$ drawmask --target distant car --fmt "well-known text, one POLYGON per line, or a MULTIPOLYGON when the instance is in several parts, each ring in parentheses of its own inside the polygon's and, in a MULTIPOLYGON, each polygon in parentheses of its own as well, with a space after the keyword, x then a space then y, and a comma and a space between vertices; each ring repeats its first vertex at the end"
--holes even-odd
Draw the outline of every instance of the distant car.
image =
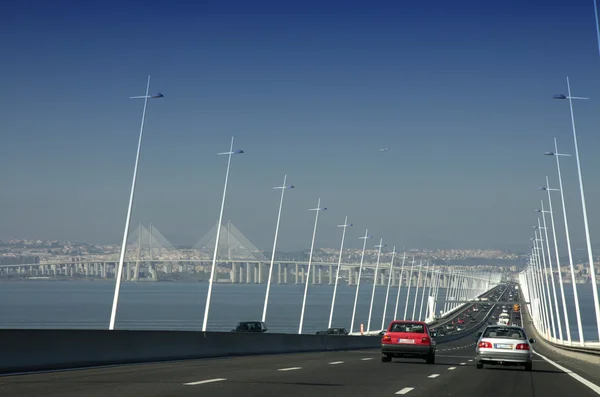
POLYGON ((408 321, 393 321, 390 324, 386 333, 383 337, 381 343, 382 362, 391 362, 392 358, 420 358, 425 359, 427 364, 435 364, 436 344, 434 339, 438 334, 429 330, 426 322, 408 321))
POLYGON ((247 321, 243 322, 239 322, 236 327, 237 328, 230 330, 233 332, 254 332, 263 333, 267 331, 267 327, 265 323, 260 321, 247 321))
POLYGON ((329 329, 322 331, 317 331, 316 335, 347 335, 350 333, 344 328, 329 328, 329 329))
POLYGON ((488 326, 484 331, 477 334, 479 338, 476 349, 476 365, 477 369, 482 369, 484 364, 499 365, 511 365, 524 366, 527 371, 532 371, 532 354, 530 344, 535 343, 535 339, 528 339, 526 334, 523 328, 514 326, 488 326))
POLYGON ((459 332, 464 330, 464 326, 463 325, 459 325, 456 327, 456 331, 459 332))

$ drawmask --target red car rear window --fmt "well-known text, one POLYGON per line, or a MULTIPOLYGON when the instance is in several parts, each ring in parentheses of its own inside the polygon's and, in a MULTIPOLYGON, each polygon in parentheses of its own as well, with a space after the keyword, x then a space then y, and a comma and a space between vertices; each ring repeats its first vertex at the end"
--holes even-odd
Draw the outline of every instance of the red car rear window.
POLYGON ((425 328, 423 324, 415 323, 393 323, 389 332, 412 333, 425 333, 425 328))

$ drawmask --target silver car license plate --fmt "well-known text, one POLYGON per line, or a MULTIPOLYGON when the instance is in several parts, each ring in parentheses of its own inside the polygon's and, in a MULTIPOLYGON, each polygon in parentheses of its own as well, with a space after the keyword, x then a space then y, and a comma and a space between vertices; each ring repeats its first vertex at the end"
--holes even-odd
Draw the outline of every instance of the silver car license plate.
POLYGON ((400 339, 399 338, 398 343, 409 344, 413 344, 416 342, 412 339, 400 339))
POLYGON ((495 348, 500 349, 506 349, 511 350, 513 349, 513 345, 507 344, 495 344, 495 348))

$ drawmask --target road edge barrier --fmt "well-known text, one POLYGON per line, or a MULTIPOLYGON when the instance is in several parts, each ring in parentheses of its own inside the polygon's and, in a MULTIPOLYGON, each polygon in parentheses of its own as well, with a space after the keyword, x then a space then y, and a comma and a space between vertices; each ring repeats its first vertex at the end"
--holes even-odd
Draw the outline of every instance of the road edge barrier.
POLYGON ((208 332, 184 331, 82 330, 40 329, 2 329, 0 333, 0 374, 53 370, 59 370, 114 365, 195 359, 243 356, 368 349, 380 347, 380 337, 361 337, 349 336, 263 333, 208 332))

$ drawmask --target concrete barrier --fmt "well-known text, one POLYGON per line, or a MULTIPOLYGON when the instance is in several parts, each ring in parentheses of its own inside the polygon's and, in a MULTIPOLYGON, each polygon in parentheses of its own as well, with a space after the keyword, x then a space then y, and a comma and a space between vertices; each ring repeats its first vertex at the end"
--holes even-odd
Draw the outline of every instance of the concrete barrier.
POLYGON ((376 348, 380 346, 380 337, 366 337, 319 335, 296 335, 292 334, 172 331, 82 330, 0 330, 0 374, 20 372, 78 368, 83 367, 177 360, 254 355, 346 350, 376 348))

